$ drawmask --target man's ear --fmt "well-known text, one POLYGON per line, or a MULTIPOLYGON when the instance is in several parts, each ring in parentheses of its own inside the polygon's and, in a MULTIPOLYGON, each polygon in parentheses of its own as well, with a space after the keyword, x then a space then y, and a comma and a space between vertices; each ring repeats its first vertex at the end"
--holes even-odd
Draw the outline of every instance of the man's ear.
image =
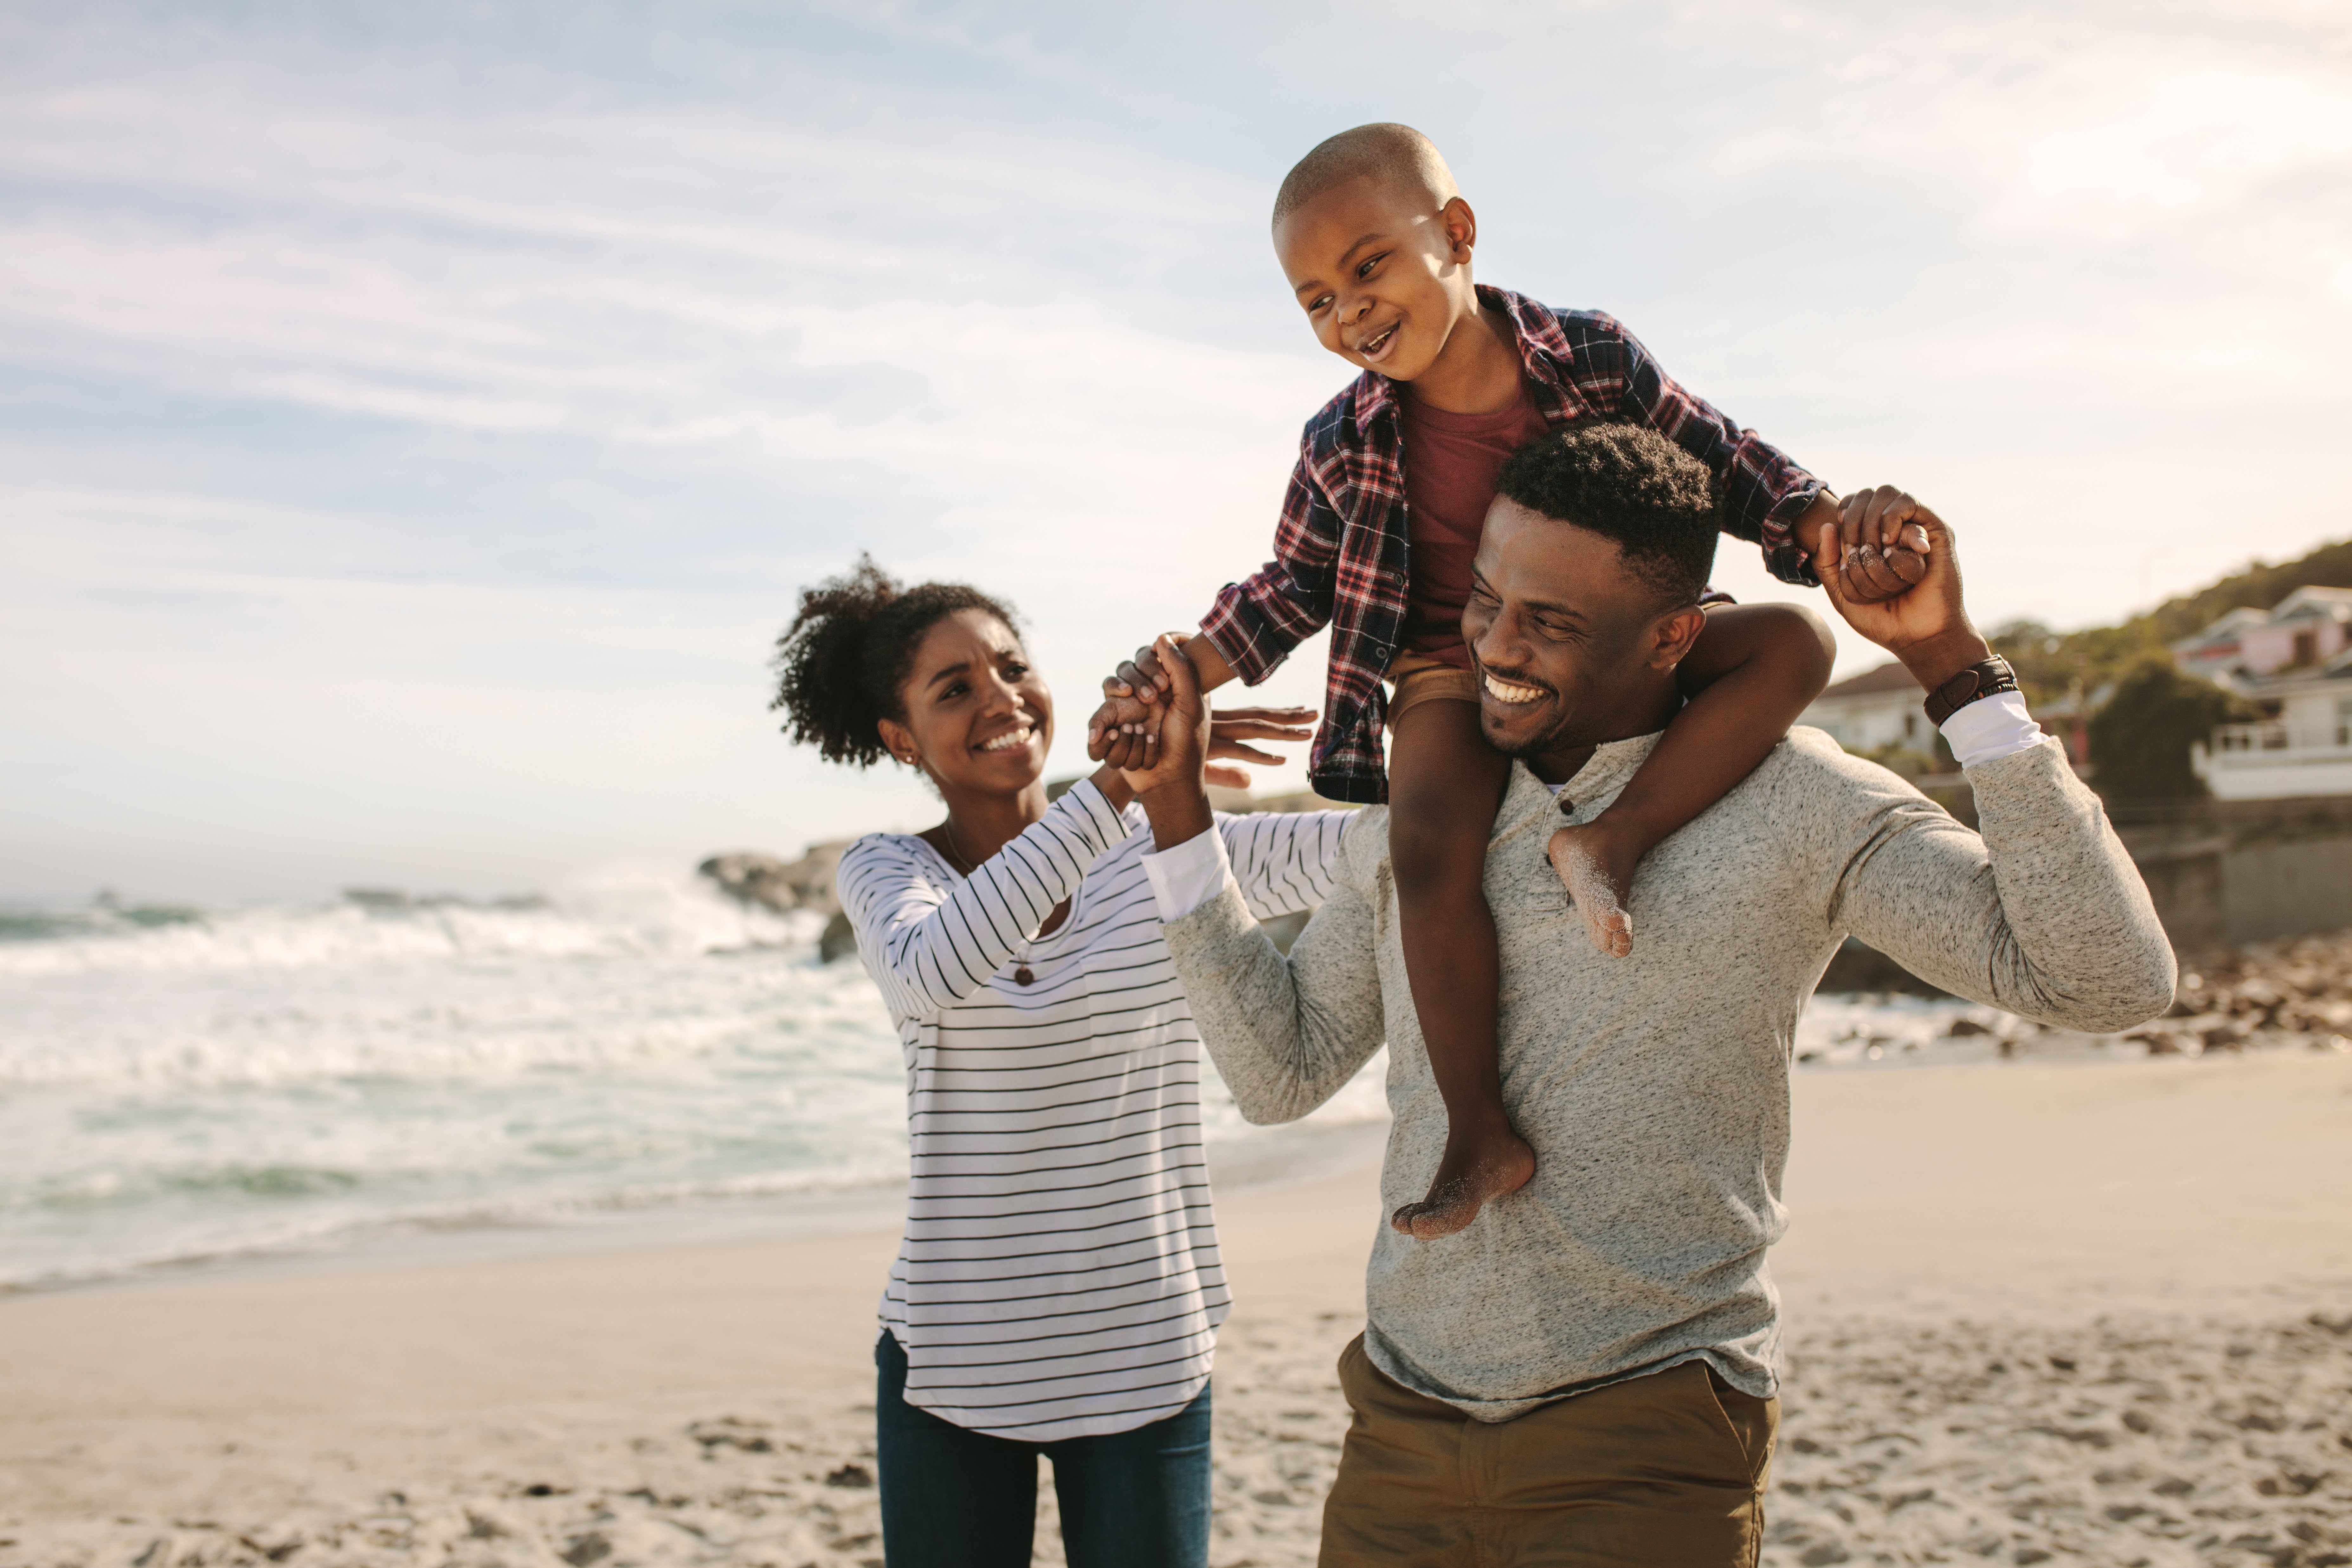
POLYGON ((919 762, 919 751, 911 731, 897 721, 886 717, 877 720, 877 731, 884 746, 896 761, 913 765, 919 762))
POLYGON ((1651 668, 1671 671, 1686 658, 1705 627, 1706 615, 1699 606, 1690 605, 1672 611, 1654 623, 1651 668))
POLYGON ((1466 264, 1471 258, 1476 237, 1476 221, 1475 214, 1466 202, 1457 195, 1447 202, 1439 215, 1452 259, 1458 264, 1466 264))

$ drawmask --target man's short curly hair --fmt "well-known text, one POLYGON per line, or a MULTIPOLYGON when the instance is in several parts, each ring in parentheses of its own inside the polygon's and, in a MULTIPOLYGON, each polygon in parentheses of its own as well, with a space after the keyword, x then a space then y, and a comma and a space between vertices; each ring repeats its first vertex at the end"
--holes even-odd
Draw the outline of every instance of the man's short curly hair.
POLYGON ((1497 483, 1497 493, 1537 513, 1601 534, 1615 542, 1629 570, 1656 592, 1661 611, 1696 605, 1705 592, 1713 564, 1720 513, 1712 474, 1707 466, 1646 426, 1587 423, 1540 438, 1516 452, 1505 464, 1497 483))
POLYGON ((964 584, 925 583, 908 588, 883 572, 863 553, 851 572, 803 591, 797 615, 777 641, 772 662, 779 681, 770 707, 786 713, 783 731, 793 742, 814 744, 826 761, 869 767, 887 754, 877 728, 880 719, 906 720, 902 691, 922 638, 938 621, 961 609, 983 610, 1013 628, 1018 623, 1012 607, 964 584))

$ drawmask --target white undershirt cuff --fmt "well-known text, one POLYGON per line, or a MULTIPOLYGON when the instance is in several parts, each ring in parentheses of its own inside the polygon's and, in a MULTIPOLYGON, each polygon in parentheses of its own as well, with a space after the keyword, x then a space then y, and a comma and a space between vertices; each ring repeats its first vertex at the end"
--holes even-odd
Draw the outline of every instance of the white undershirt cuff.
POLYGON ((1232 877, 1223 833, 1213 826, 1167 850, 1140 857, 1164 923, 1182 919, 1219 895, 1232 877))
POLYGON ((2032 749, 2041 742, 2043 732, 2029 713, 2021 693, 2008 690, 1958 708, 1940 727, 1955 758, 1965 770, 2032 749))

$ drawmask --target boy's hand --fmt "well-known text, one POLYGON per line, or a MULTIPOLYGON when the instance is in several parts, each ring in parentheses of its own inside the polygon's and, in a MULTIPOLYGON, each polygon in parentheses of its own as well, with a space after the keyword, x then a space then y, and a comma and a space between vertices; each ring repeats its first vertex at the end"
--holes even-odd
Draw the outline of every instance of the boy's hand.
POLYGON ((1991 656, 1990 648, 1969 620, 1962 600, 1961 581, 1951 530, 1929 510, 1889 486, 1848 499, 1849 510, 1862 504, 1882 514, 1900 509, 1905 529, 1926 563, 1924 576, 1894 599, 1875 602, 1862 599, 1854 591, 1855 568, 1848 564, 1837 537, 1825 526, 1816 555, 1825 590, 1838 612, 1855 630, 1896 656, 1930 692, 1961 670, 1991 656))
MULTIPOLYGON (((1132 658, 1120 664, 1113 675, 1103 681, 1105 698, 1128 698, 1148 704, 1157 704, 1171 690, 1171 676, 1159 660, 1154 645, 1138 648, 1132 658)), ((1187 634, 1171 633, 1160 639, 1181 648, 1189 638, 1187 634)))
POLYGON ((1813 559, 1816 572, 1826 583, 1834 563, 1851 603, 1862 605, 1883 604, 1896 598, 1927 576, 1928 569, 1927 537, 1918 519, 1924 510, 1910 496, 1889 485, 1849 495, 1841 504, 1823 495, 1801 521, 1801 526, 1821 530, 1813 559))

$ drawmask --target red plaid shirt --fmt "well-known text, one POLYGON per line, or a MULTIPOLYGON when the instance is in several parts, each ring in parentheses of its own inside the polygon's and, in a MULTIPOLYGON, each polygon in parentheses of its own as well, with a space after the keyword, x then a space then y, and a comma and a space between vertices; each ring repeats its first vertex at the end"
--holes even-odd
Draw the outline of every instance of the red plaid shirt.
MULTIPOLYGON (((1301 640, 1332 625, 1325 710, 1308 758, 1310 783, 1327 799, 1374 803, 1385 801, 1383 674, 1402 637, 1408 602, 1407 513, 1397 397, 1388 378, 1367 371, 1309 420, 1285 501, 1272 561, 1245 582, 1224 587, 1201 630, 1244 681, 1260 683, 1301 640)), ((1511 317, 1533 395, 1553 429, 1595 420, 1645 423, 1709 465, 1722 487, 1723 530, 1762 547, 1768 570, 1785 582, 1815 584, 1807 554, 1791 537, 1791 527, 1823 487, 1818 479, 1668 377, 1641 344, 1604 312, 1556 310, 1517 294, 1481 286, 1479 300, 1511 317)))

